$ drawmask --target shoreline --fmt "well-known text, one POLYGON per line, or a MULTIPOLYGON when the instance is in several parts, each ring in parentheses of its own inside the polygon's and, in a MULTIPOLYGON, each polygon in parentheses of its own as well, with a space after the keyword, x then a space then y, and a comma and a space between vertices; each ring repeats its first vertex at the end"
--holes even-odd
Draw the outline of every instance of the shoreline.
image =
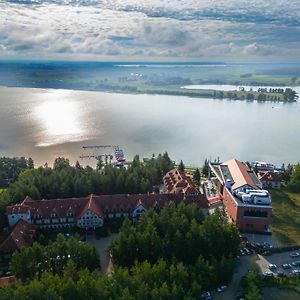
MULTIPOLYGON (((193 98, 221 100, 239 101, 254 102, 252 101, 261 102, 288 103, 293 103, 297 102, 298 96, 295 96, 293 100, 289 99, 285 99, 283 93, 275 93, 251 91, 222 90, 204 89, 186 89, 175 87, 167 87, 163 88, 159 87, 141 87, 129 89, 123 88, 125 89, 93 88, 68 87, 38 86, 30 86, 10 85, 12 86, 4 85, 0 85, 0 87, 5 88, 24 88, 50 90, 62 90, 94 92, 100 92, 113 94, 114 93, 118 94, 145 95, 155 95, 178 96, 193 98)), ((281 87, 285 89, 290 87, 281 87)), ((291 90, 293 91, 297 94, 296 90, 291 90)))

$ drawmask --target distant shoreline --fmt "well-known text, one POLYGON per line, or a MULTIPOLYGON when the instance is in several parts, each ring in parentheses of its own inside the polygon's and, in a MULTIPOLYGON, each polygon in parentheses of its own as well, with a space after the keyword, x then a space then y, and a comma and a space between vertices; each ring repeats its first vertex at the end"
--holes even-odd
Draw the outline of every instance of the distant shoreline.
POLYGON ((181 96, 193 98, 224 100, 245 101, 250 102, 254 101, 263 102, 277 102, 290 103, 297 102, 296 96, 293 100, 289 99, 285 99, 284 94, 280 93, 268 93, 253 91, 238 91, 234 90, 230 91, 226 90, 200 89, 188 89, 168 87, 163 88, 157 87, 144 87, 127 90, 114 88, 108 89, 95 88, 65 87, 41 86, 14 86, 0 85, 0 87, 9 88, 22 88, 43 89, 66 90, 82 91, 99 92, 110 93, 125 94, 140 95, 144 94, 149 95, 158 95, 177 96, 181 96))

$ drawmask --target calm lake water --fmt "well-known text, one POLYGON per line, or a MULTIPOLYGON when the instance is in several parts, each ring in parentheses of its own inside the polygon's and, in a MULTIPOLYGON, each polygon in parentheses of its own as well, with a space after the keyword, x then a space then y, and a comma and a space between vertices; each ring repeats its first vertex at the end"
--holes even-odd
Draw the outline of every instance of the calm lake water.
MULTIPOLYGON (((69 157, 73 163, 82 154, 90 154, 82 150, 83 145, 118 145, 124 149, 126 157, 130 160, 136 153, 142 157, 148 157, 153 154, 168 151, 171 157, 177 161, 181 159, 188 165, 202 165, 205 158, 218 158, 225 160, 235 157, 241 160, 256 160, 273 162, 277 164, 300 161, 300 105, 296 103, 287 104, 279 103, 259 103, 255 102, 203 99, 158 95, 134 95, 65 90, 50 90, 23 88, 4 88, 0 89, 0 156, 32 156, 37 165, 52 163, 57 156, 69 157)), ((83 163, 94 164, 94 159, 81 161, 83 163)))

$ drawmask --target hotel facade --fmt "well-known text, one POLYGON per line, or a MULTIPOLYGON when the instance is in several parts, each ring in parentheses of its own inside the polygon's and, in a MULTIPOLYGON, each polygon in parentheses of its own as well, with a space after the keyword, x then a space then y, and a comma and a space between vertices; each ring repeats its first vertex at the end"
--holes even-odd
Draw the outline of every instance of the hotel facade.
POLYGON ((222 199, 225 211, 232 222, 236 224, 241 231, 250 232, 271 233, 272 212, 271 199, 268 191, 262 189, 263 185, 254 172, 245 164, 235 159, 233 159, 222 163, 210 163, 210 168, 212 177, 211 179, 216 187, 222 199))

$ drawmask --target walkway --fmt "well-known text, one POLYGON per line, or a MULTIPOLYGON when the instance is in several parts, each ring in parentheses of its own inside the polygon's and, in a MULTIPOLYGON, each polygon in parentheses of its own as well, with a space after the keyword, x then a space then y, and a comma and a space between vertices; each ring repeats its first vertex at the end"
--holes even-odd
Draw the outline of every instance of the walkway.
POLYGON ((87 241, 95 246, 97 250, 100 255, 101 270, 106 273, 109 274, 112 272, 113 268, 112 262, 110 257, 109 248, 113 240, 117 235, 116 233, 111 233, 109 236, 100 238, 101 239, 96 239, 94 235, 88 235, 87 237, 87 241))

